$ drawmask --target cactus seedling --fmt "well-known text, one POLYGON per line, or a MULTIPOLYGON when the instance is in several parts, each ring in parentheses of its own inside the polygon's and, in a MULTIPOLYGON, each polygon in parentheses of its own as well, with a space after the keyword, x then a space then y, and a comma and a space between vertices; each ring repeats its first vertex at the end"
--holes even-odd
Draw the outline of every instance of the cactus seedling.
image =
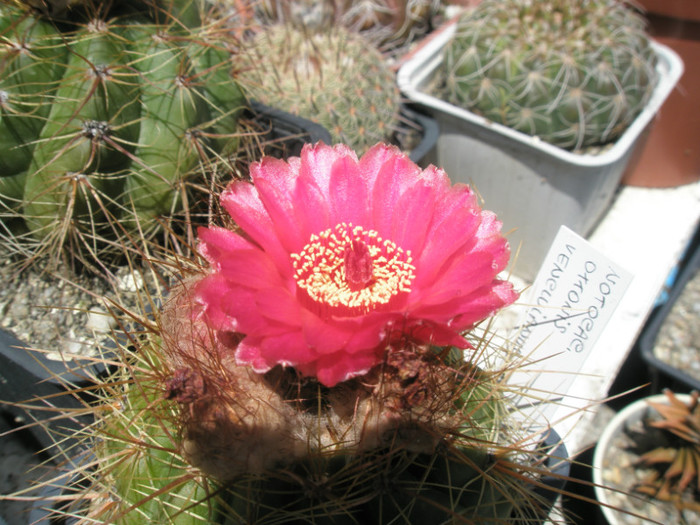
POLYGON ((454 37, 446 48, 442 73, 445 85, 445 98, 454 104, 475 112, 491 120, 563 148, 574 150, 611 142, 621 135, 645 105, 656 84, 655 57, 641 17, 624 3, 616 0, 549 0, 537 2, 526 0, 485 0, 473 10, 464 14, 458 22, 454 37))

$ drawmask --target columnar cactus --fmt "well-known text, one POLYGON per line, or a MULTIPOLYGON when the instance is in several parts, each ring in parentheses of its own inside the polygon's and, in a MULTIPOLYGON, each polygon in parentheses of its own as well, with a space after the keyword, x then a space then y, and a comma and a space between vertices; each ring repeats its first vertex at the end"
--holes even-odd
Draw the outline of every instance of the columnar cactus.
POLYGON ((548 0, 536 2, 528 0, 484 0, 474 9, 465 13, 458 22, 454 37, 446 48, 443 69, 445 96, 449 101, 492 120, 561 147, 574 150, 611 142, 621 135, 645 105, 656 85, 655 56, 644 28, 644 19, 623 2, 616 0, 548 0))
POLYGON ((102 4, 95 4, 92 16, 81 23, 56 25, 40 16, 5 6, 0 8, 0 30, 4 43, 0 65, 0 138, 5 154, 0 161, 0 192, 9 216, 21 216, 32 240, 41 246, 56 245, 62 250, 70 237, 74 248, 81 245, 111 244, 126 231, 146 233, 157 228, 161 216, 165 221, 181 204, 184 179, 207 161, 211 149, 223 157, 234 146, 239 112, 245 106, 244 97, 230 74, 233 66, 224 32, 199 22, 199 3, 191 1, 155 3, 141 3, 140 8, 126 7, 117 12, 101 13, 102 4))
POLYGON ((242 55, 240 82, 252 98, 317 122, 327 128, 335 141, 345 143, 361 152, 376 142, 389 140, 399 124, 400 97, 393 74, 378 51, 359 36, 340 27, 317 29, 300 29, 291 25, 273 25, 260 31, 242 55))

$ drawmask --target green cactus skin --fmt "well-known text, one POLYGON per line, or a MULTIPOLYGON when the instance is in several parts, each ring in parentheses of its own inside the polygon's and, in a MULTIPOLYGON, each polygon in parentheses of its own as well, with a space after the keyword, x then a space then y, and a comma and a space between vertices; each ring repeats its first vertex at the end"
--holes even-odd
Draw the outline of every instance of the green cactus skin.
MULTIPOLYGON (((144 523, 167 523, 171 525, 190 525, 210 523, 209 517, 212 513, 212 506, 207 497, 209 488, 200 476, 193 475, 188 466, 177 454, 177 438, 176 417, 173 407, 161 402, 162 391, 154 385, 152 378, 142 374, 130 378, 122 372, 123 385, 118 408, 102 419, 99 428, 100 439, 94 449, 102 474, 100 492, 104 492, 109 500, 116 502, 101 518, 120 525, 140 525, 144 523)), ((82 512, 89 511, 83 507, 82 512)))
POLYGON ((133 11, 133 6, 70 26, 63 23, 59 34, 52 23, 4 6, 0 12, 0 33, 10 44, 0 51, 0 88, 0 146, 12 152, 0 163, 0 177, 26 177, 24 192, 18 196, 15 182, 0 197, 5 212, 14 210, 25 221, 35 245, 72 250, 77 243, 64 240, 72 232, 113 245, 127 230, 150 234, 158 230, 162 218, 166 219, 181 208, 184 180, 237 150, 238 118, 246 103, 242 92, 231 75, 233 64, 225 31, 213 24, 200 23, 200 0, 159 0, 158 5, 143 1, 139 12, 133 11))
POLYGON ((397 127, 400 97, 393 74, 385 64, 381 54, 360 37, 339 27, 323 32, 304 32, 288 26, 276 25, 265 29, 258 34, 242 58, 240 81, 252 99, 317 122, 327 128, 334 141, 346 143, 360 154, 375 143, 388 140, 397 127))
POLYGON ((44 124, 52 102, 51 96, 57 87, 65 66, 66 48, 60 45, 60 36, 54 27, 46 21, 22 15, 20 11, 4 5, 0 5, 0 33, 7 41, 0 55, 3 61, 0 66, 0 149, 3 153, 0 157, 0 176, 5 177, 15 175, 26 170, 29 166, 34 144, 24 140, 27 136, 36 138, 44 124))
POLYGON ((549 0, 536 2, 529 0, 484 0, 477 8, 464 14, 458 22, 454 37, 446 48, 442 72, 445 84, 445 98, 454 104, 468 109, 489 119, 563 148, 573 150, 611 142, 621 135, 645 105, 656 84, 655 57, 644 29, 644 20, 621 1, 613 0, 549 0))
POLYGON ((137 138, 140 109, 137 105, 137 85, 123 81, 125 75, 133 76, 130 72, 126 72, 126 56, 115 36, 98 24, 77 38, 71 46, 64 79, 57 92, 45 125, 38 136, 39 145, 35 150, 26 183, 24 213, 29 228, 40 237, 48 236, 55 227, 58 218, 69 214, 79 217, 89 217, 100 210, 90 198, 93 191, 100 195, 119 193, 119 188, 113 189, 122 180, 110 175, 126 166, 128 159, 120 150, 119 145, 135 144, 137 138))

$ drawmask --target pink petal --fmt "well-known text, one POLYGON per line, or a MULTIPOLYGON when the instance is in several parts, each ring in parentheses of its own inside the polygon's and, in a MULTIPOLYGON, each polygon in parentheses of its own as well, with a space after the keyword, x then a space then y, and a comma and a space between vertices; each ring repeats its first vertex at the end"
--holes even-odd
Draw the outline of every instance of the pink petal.
POLYGON ((407 157, 396 150, 391 150, 394 154, 389 156, 381 166, 375 180, 371 196, 372 216, 372 228, 379 232, 380 236, 386 239, 391 239, 395 207, 400 197, 407 188, 415 184, 416 178, 420 173, 420 168, 407 157))
POLYGON ((300 236, 304 243, 307 243, 312 234, 317 234, 335 225, 335 222, 331 223, 331 213, 327 190, 321 187, 316 179, 311 176, 308 171, 302 169, 296 182, 293 199, 295 204, 296 220, 296 226, 300 232, 300 236))
MULTIPOLYGON (((251 177, 258 192, 259 198, 271 220, 273 228, 280 242, 287 252, 292 253, 300 250, 309 239, 298 229, 295 205, 294 194, 297 182, 298 172, 293 170, 290 165, 281 160, 267 157, 258 163, 251 165, 251 177)), ((298 204, 303 206, 303 202, 298 204)))
POLYGON ((336 160, 330 172, 329 192, 332 215, 336 223, 344 222, 355 225, 367 226, 368 222, 369 197, 369 187, 365 172, 361 171, 357 161, 348 157, 336 160))
POLYGON ((319 381, 326 386, 332 387, 341 382, 363 374, 369 371, 372 367, 381 362, 381 353, 376 350, 372 350, 361 354, 354 354, 351 356, 341 352, 326 356, 321 357, 311 364, 299 367, 300 371, 306 375, 316 376, 319 381))
POLYGON ((233 252, 241 250, 249 250, 254 247, 250 242, 228 229, 214 226, 207 228, 201 227, 197 229, 199 241, 199 251, 207 260, 212 265, 218 268, 220 261, 230 256, 233 252))
POLYGON ((404 250, 409 251, 413 254, 421 252, 425 244, 426 237, 431 227, 435 210, 436 188, 426 181, 420 180, 415 184, 408 188, 400 197, 394 208, 391 240, 404 250))
POLYGON ((326 194, 330 194, 330 179, 334 164, 342 159, 352 163, 357 163, 357 158, 354 152, 344 144, 338 144, 331 146, 320 142, 314 145, 306 144, 302 149, 299 160, 299 173, 316 181, 318 187, 322 189, 326 194))
POLYGON ((241 181, 235 181, 222 194, 220 198, 222 204, 243 232, 273 258, 280 269, 286 275, 291 275, 292 267, 289 258, 289 253, 284 247, 277 234, 270 217, 260 199, 257 190, 252 184, 241 181))

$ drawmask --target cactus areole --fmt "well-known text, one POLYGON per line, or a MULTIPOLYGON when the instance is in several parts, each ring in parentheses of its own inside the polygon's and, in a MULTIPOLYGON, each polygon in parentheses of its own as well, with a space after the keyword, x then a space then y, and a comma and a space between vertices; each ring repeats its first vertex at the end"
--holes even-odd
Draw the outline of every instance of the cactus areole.
POLYGON ((573 150, 612 142, 623 133, 645 105, 657 82, 655 56, 646 33, 644 19, 623 2, 616 0, 484 0, 479 6, 459 19, 454 37, 446 48, 443 69, 446 98, 452 103, 481 115, 488 119, 563 148, 573 150))
POLYGON ((231 74, 229 43, 205 24, 198 25, 198 2, 185 2, 177 13, 162 14, 183 2, 142 2, 140 13, 126 11, 107 17, 59 25, 40 16, 4 5, 0 7, 0 127, 0 200, 6 213, 9 209, 22 218, 35 240, 42 240, 67 227, 95 235, 111 234, 124 228, 145 231, 156 227, 161 217, 167 218, 181 206, 183 180, 215 153, 225 156, 235 142, 238 115, 246 102, 231 74), (187 8, 190 27, 180 20, 187 8), (154 12, 167 22, 154 22, 154 12))

